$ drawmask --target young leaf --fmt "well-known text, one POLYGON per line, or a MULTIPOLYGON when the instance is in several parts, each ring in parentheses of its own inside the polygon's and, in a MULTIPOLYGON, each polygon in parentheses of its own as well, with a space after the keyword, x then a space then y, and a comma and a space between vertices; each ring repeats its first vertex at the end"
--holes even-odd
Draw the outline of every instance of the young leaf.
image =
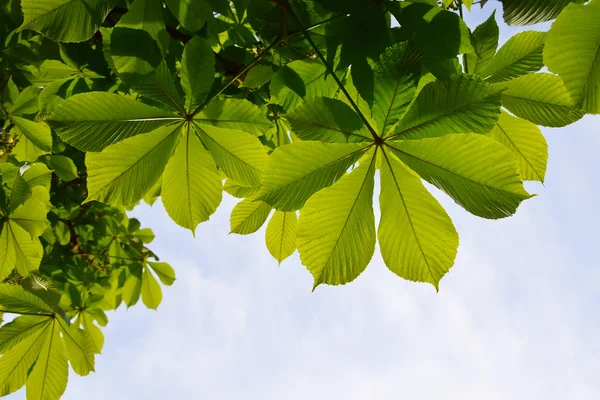
POLYGON ((548 146, 542 133, 536 125, 526 120, 520 119, 503 112, 494 128, 487 136, 501 143, 511 150, 517 158, 517 166, 522 180, 534 180, 543 182, 545 174, 548 157, 548 146))
POLYGON ((470 134, 454 134, 437 138, 402 141, 391 144, 390 148, 400 160, 427 181, 444 191, 465 209, 475 215, 490 219, 504 218, 513 214, 522 201, 531 197, 525 190, 517 172, 515 156, 504 146, 482 135, 470 134))
POLYGON ((222 199, 222 182, 215 164, 209 152, 205 150, 197 135, 191 130, 188 124, 185 134, 181 140, 173 156, 167 165, 163 176, 162 193, 162 200, 168 214, 176 223, 194 232, 198 224, 207 220, 216 210, 222 199))
POLYGON ((582 118, 584 113, 576 106, 563 81, 559 76, 543 73, 522 76, 508 83, 508 89, 503 92, 502 96, 503 106, 516 115, 540 125, 554 127, 561 127, 572 123, 582 118))
POLYGON ((450 218, 440 204, 426 189, 419 178, 393 157, 384 153, 381 170, 381 189, 380 200, 381 218, 378 230, 378 237, 382 256, 389 269, 401 277, 413 281, 430 283, 438 290, 440 281, 453 265, 458 246, 458 235, 450 218))
POLYGON ((143 272, 141 294, 144 305, 148 308, 156 310, 160 304, 162 300, 162 291, 160 286, 151 272, 150 268, 146 267, 143 272))
POLYGON ((574 99, 586 113, 600 114, 600 54, 598 50, 600 41, 600 1, 593 0, 585 6, 570 4, 558 17, 550 29, 546 46, 544 50, 544 60, 550 70, 560 76, 574 99))
POLYGON ((517 34, 509 39, 500 49, 484 70, 479 74, 491 83, 506 81, 530 73, 537 72, 543 67, 542 52, 546 37, 546 32, 526 31, 517 34))
POLYGON ((276 209, 283 211, 294 211, 302 208, 304 204, 312 195, 320 190, 333 184, 344 175, 349 168, 369 149, 369 145, 349 143, 345 144, 313 142, 296 142, 289 145, 279 147, 270 155, 262 188, 257 198, 264 201, 276 209))
POLYGON ((289 212, 275 211, 267 226, 266 233, 266 246, 271 255, 280 263, 292 254, 293 254, 296 249, 296 239, 297 217, 296 212, 289 212))
POLYGON ((256 232, 264 223, 268 217, 271 211, 271 207, 266 203, 262 201, 254 199, 250 197, 243 200, 235 206, 231 213, 230 224, 230 233, 235 233, 244 235, 256 232))
POLYGON ((486 69, 496 52, 499 40, 499 29, 495 17, 495 10, 489 18, 475 29, 472 36, 474 43, 475 53, 471 53, 467 55, 468 74, 482 75, 483 71, 486 69))
POLYGON ((366 268, 374 253, 376 239, 374 215, 372 203, 373 199, 375 164, 375 157, 371 155, 363 160, 364 162, 350 173, 341 178, 336 184, 315 194, 302 209, 297 232, 297 242, 301 260, 314 277, 314 288, 323 283, 335 285, 344 284, 352 281, 366 268))
POLYGON ((87 331, 81 329, 75 324, 68 326, 62 319, 57 319, 59 325, 63 343, 67 358, 73 370, 80 376, 86 376, 91 372, 93 372, 95 363, 94 356, 96 352, 96 348, 92 339, 87 331))
POLYGON ((175 272, 172 267, 168 264, 164 262, 148 262, 148 264, 157 275, 161 281, 165 285, 170 286, 174 283, 175 279, 175 272))
POLYGON ((88 171, 88 196, 86 201, 98 200, 115 205, 130 205, 140 200, 152 187, 162 174, 173 152, 177 145, 182 125, 160 127, 149 133, 132 137, 108 147, 100 153, 86 153, 86 164, 88 171))
POLYGON ((79 177, 76 166, 72 159, 65 156, 57 155, 52 155, 47 158, 46 161, 49 167, 53 169, 54 171, 63 181, 68 182, 78 178, 79 177))
POLYGON ((62 395, 66 388, 68 377, 68 366, 63 343, 60 334, 59 324, 55 319, 49 323, 49 326, 45 333, 46 338, 34 367, 28 378, 26 387, 27 399, 37 400, 54 399, 58 400, 62 395))
POLYGON ((218 167, 224 172, 226 176, 241 184, 249 186, 256 186, 260 184, 263 170, 267 160, 267 155, 262 145, 258 139, 250 134, 239 130, 218 128, 210 125, 202 124, 194 124, 195 129, 201 139, 210 152, 218 167))

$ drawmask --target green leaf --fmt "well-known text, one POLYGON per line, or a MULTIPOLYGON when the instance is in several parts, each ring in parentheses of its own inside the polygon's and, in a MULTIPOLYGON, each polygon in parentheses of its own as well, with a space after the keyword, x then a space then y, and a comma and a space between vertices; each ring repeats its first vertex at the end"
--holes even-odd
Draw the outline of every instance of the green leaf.
POLYGON ((4 396, 14 392, 21 388, 27 382, 29 369, 36 361, 40 355, 49 331, 49 325, 46 319, 44 328, 18 343, 16 346, 5 352, 0 360, 0 395, 4 396))
POLYGON ((22 315, 8 323, 3 325, 0 329, 0 353, 4 354, 25 339, 26 339, 46 326, 48 322, 48 318, 45 316, 38 316, 22 315))
POLYGON ((113 28, 101 28, 103 43, 103 50, 107 63, 116 74, 129 86, 141 79, 153 75, 163 59, 163 55, 156 40, 146 30, 118 26, 113 28))
POLYGON ((558 17, 550 29, 546 46, 544 50, 544 60, 550 71, 556 73, 563 79, 570 94, 586 113, 600 114, 600 4, 599 0, 594 0, 584 6, 570 4, 558 17))
POLYGON ((46 162, 50 168, 52 168, 56 174, 61 179, 66 182, 68 182, 78 178, 79 177, 75 163, 69 158, 65 156, 57 155, 54 155, 47 157, 46 162))
MULTIPOLYGON (((30 274, 29 273, 38 269, 43 255, 43 249, 39 240, 32 238, 29 232, 14 222, 9 221, 3 229, 8 230, 9 238, 14 248, 16 259, 15 265, 14 266, 19 274, 24 277, 30 274)), ((4 273, 6 269, 2 269, 4 273)), ((8 269, 9 266, 4 266, 8 269)))
POLYGON ((52 173, 45 164, 41 163, 37 163, 32 165, 24 172, 22 176, 27 183, 31 188, 39 186, 50 189, 52 173))
POLYGON ((15 100, 11 112, 12 115, 33 114, 38 111, 38 98, 41 92, 39 88, 34 86, 28 86, 23 90, 15 100))
POLYGON ((253 187, 242 186, 228 179, 224 184, 223 189, 229 194, 234 197, 239 198, 244 198, 252 196, 256 194, 260 191, 261 187, 259 186, 251 186, 253 187))
POLYGON ((45 87, 59 80, 63 81, 77 77, 79 70, 58 60, 43 60, 42 62, 36 65, 28 65, 24 67, 31 75, 30 80, 32 84, 45 87))
POLYGON ((558 16, 565 7, 571 3, 580 3, 584 1, 580 0, 499 0, 503 3, 504 15, 503 13, 504 21, 509 25, 530 25, 552 20, 558 16))
POLYGON ((129 97, 109 93, 95 92, 75 95, 67 99, 59 104, 49 119, 61 139, 71 145, 83 151, 99 151, 112 144, 136 135, 153 131, 160 127, 182 119, 169 112, 136 101, 129 97))
POLYGON ((86 376, 91 372, 93 372, 95 363, 94 356, 96 352, 96 348, 92 339, 87 331, 81 329, 74 324, 69 326, 59 318, 58 321, 67 358, 73 370, 80 376, 86 376))
POLYGON ((171 266, 167 263, 163 262, 148 262, 148 264, 157 275, 163 284, 169 286, 173 284, 176 279, 175 272, 171 266))
POLYGON ((230 221, 230 233, 235 233, 244 235, 256 232, 264 223, 268 217, 271 211, 271 207, 265 202, 249 197, 237 204, 232 211, 230 221))
POLYGON ((163 54, 167 51, 169 43, 169 35, 165 27, 162 10, 163 6, 161 0, 135 0, 129 7, 127 13, 122 17, 117 25, 119 27, 138 29, 146 31, 157 43, 160 49, 163 54))
POLYGON ((160 286, 153 275, 148 267, 146 267, 143 274, 142 279, 142 285, 141 294, 144 305, 148 308, 156 310, 160 304, 162 300, 162 291, 160 286))
POLYGON ((297 142, 276 148, 269 157, 265 177, 262 188, 257 198, 264 201, 276 209, 282 211, 293 211, 301 209, 305 203, 314 193, 333 184, 345 174, 347 170, 363 156, 370 146, 363 144, 350 143, 346 144, 313 142, 297 142))
POLYGON ((271 66, 259 64, 253 67, 246 75, 243 82, 241 83, 239 87, 245 87, 255 89, 260 87, 265 84, 271 80, 275 72, 271 66))
POLYGON ((543 182, 546 171, 546 167, 548 158, 548 146, 545 139, 540 130, 536 125, 528 121, 515 117, 503 112, 494 128, 487 136, 501 143, 511 150, 517 158, 517 164, 519 173, 522 180, 534 180, 543 182))
POLYGON ((327 69, 320 61, 314 60, 296 60, 279 69, 273 77, 270 85, 271 95, 271 101, 282 106, 288 111, 290 111, 311 97, 332 97, 338 88, 333 78, 327 73, 327 69))
POLYGON ((467 59, 468 73, 472 74, 481 75, 487 67, 494 56, 498 47, 499 37, 499 29, 495 19, 495 11, 493 11, 490 17, 483 23, 477 27, 473 33, 472 37, 474 44, 475 52, 467 55, 467 59))
POLYGON ((564 83, 560 77, 549 74, 542 73, 523 76, 512 81, 508 85, 508 89, 502 93, 502 105, 514 114, 520 117, 540 125, 554 127, 561 127, 572 123, 583 117, 583 113, 575 104, 564 83))
POLYGON ((439 291, 439 282, 453 265, 459 242, 457 233, 450 218, 440 204, 427 190, 421 182, 420 178, 394 158, 385 154, 381 169, 381 189, 380 199, 381 219, 378 229, 378 236, 382 257, 390 270, 401 277, 412 281, 430 283, 439 291))
POLYGON ((196 134, 190 131, 190 126, 188 125, 184 136, 181 140, 173 156, 167 165, 163 176, 162 193, 162 201, 169 216, 178 224, 194 232, 198 224, 207 220, 216 210, 222 199, 222 182, 218 171, 210 153, 206 151, 196 134))
POLYGON ((52 312, 52 308, 44 302, 41 299, 25 290, 20 286, 4 283, 0 284, 0 305, 3 310, 8 310, 13 312, 38 313, 44 313, 48 314, 52 312))
POLYGON ((152 242, 154 240, 155 236, 153 232, 150 228, 143 228, 136 232, 135 231, 135 236, 139 238, 144 242, 142 243, 148 244, 152 242))
POLYGON ((61 339, 59 326, 55 319, 51 322, 47 331, 46 338, 38 359, 27 381, 26 391, 28 400, 58 400, 64 392, 66 388, 68 377, 68 367, 67 360, 63 343, 61 339))
POLYGON ((15 126, 21 134, 26 136, 35 146, 45 151, 50 151, 52 146, 52 140, 50 128, 48 125, 42 122, 35 122, 16 116, 11 116, 12 119, 15 124, 15 126))
POLYGON ((13 242, 13 237, 8 223, 3 223, 5 224, 0 225, 0 280, 4 281, 3 280, 10 275, 15 266, 16 262, 16 254, 13 242))
POLYGON ((213 17, 212 9, 209 4, 204 0, 167 0, 166 3, 169 8, 174 15, 180 22, 183 27, 192 32, 197 32, 203 27, 207 20, 213 17))
POLYGON ((445 81, 435 81, 430 83, 423 88, 403 119, 399 122, 390 138, 409 139, 444 136, 445 134, 470 132, 475 133, 487 133, 492 129, 500 113, 501 88, 495 87, 477 78, 466 75, 459 75, 445 81))
POLYGON ((93 317, 90 313, 91 310, 85 310, 81 312, 82 324, 84 328, 89 334, 94 344, 97 353, 99 354, 102 350, 104 342, 104 336, 100 328, 95 325, 93 321, 93 317))
POLYGON ((390 144, 390 148, 401 161, 427 181, 445 192, 470 213, 484 218, 495 219, 507 217, 513 214, 522 201, 531 197, 525 190, 517 172, 516 160, 512 152, 500 144, 482 135, 468 134, 455 134, 437 138, 403 141, 390 144))
POLYGON ((70 243, 71 237, 70 231, 68 226, 65 222, 61 221, 59 221, 55 224, 54 229, 54 231, 57 242, 61 245, 66 245, 70 243))
POLYGON ((186 96, 185 108, 188 112, 192 112, 205 101, 212 87, 215 71, 215 58, 211 47, 209 41, 196 36, 185 45, 181 62, 181 83, 186 96))
POLYGON ((348 143, 371 142, 373 139, 369 131, 356 112, 343 102, 339 100, 323 97, 314 97, 297 107, 286 116, 292 125, 294 134, 302 140, 316 140, 329 143, 348 143))
POLYGON ((520 76, 539 71, 544 65, 542 57, 542 53, 547 34, 546 32, 526 31, 517 34, 509 39, 500 49, 484 70, 479 74, 491 83, 507 81, 520 76))
POLYGON ((9 220, 17 224, 27 231, 31 236, 32 238, 40 236, 46 228, 48 224, 46 217, 48 210, 44 203, 39 199, 35 197, 31 197, 24 203, 20 206, 10 215, 9 220))
POLYGON ((296 251, 297 212, 289 212, 275 211, 267 226, 266 233, 266 246, 271 255, 280 263, 296 251))
POLYGON ((197 133, 204 144, 211 154, 218 167, 224 172, 226 176, 241 184, 249 186, 256 186, 260 184, 262 175, 267 159, 267 155, 260 141, 255 137, 248 133, 232 129, 224 129, 204 124, 194 124, 197 133))
POLYGON ((374 86, 373 117, 376 121, 381 136, 386 136, 394 127, 403 116, 414 98, 417 85, 417 79, 421 66, 421 58, 417 50, 405 42, 389 47, 380 57, 374 68, 374 86))
POLYGON ((31 197, 32 192, 30 187, 21 175, 19 169, 10 164, 0 164, 0 170, 2 177, 2 181, 9 186, 10 190, 7 200, 7 209, 9 212, 13 211, 31 197))
POLYGON ((123 300, 128 307, 135 305, 139 299, 142 289, 142 279, 135 275, 130 275, 125 282, 122 291, 123 300))
POLYGON ((90 38, 98 29, 116 2, 112 0, 45 0, 41 2, 37 0, 22 0, 21 5, 24 17, 23 23, 19 29, 31 29, 40 32, 54 41, 67 42, 81 42, 90 38))
POLYGON ((19 97, 20 93, 18 86, 15 83, 11 76, 7 82, 4 88, 3 93, 2 100, 6 108, 10 111, 12 111, 17 98, 19 97))
POLYGON ((152 187, 162 174, 178 142, 182 125, 159 128, 149 133, 129 138, 121 142, 112 145, 99 153, 86 153, 86 164, 88 172, 88 195, 86 202, 94 200, 108 203, 114 205, 132 205, 141 199, 152 187))
POLYGON ((162 61, 158 66, 156 71, 147 76, 139 77, 129 78, 128 83, 133 90, 140 95, 163 104, 169 109, 184 114, 184 101, 175 84, 174 76, 169 69, 166 62, 162 61))
POLYGON ((365 158, 360 166, 344 176, 333 186, 323 189, 310 198, 301 211, 297 235, 297 242, 301 260, 314 277, 314 288, 323 283, 335 285, 348 283, 356 278, 366 268, 374 253, 376 239, 374 214, 372 205, 373 199, 375 164, 375 157, 372 155, 365 158))
POLYGON ((256 136, 261 136, 272 126, 271 122, 264 116, 262 111, 254 104, 246 100, 240 99, 226 99, 222 100, 216 100, 207 105, 201 112, 194 117, 194 121, 198 123, 207 124, 226 129, 234 129, 246 132, 256 136))

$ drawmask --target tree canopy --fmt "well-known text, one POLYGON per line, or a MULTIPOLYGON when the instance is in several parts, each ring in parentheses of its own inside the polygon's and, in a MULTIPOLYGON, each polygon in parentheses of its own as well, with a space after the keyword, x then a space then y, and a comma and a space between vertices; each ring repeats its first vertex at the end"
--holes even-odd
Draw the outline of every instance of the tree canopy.
POLYGON ((82 376, 94 371, 94 358, 102 350, 108 311, 141 303, 155 310, 162 300, 161 286, 175 283, 175 271, 148 247, 155 235, 126 213, 142 201, 152 205, 159 197, 173 222, 193 232, 217 210, 224 191, 240 200, 231 213, 231 233, 252 234, 266 224, 265 246, 279 264, 298 249, 302 263, 314 277, 314 288, 321 284, 339 285, 353 281, 366 269, 378 244, 385 264, 395 274, 410 281, 430 283, 436 288, 454 263, 460 238, 449 216, 424 183, 437 187, 470 213, 489 220, 510 217, 530 195, 522 182, 544 180, 549 149, 539 127, 564 127, 589 114, 600 114, 600 0, 502 0, 504 22, 510 25, 530 25, 553 20, 549 31, 525 30, 500 46, 495 12, 478 27, 468 27, 461 16, 476 4, 471 0, 230 0, 0 0, 0 312, 19 315, 0 327, 0 396, 26 387, 27 399, 59 399, 66 389, 69 369, 82 376), (380 215, 376 223, 374 204, 377 187, 380 215))

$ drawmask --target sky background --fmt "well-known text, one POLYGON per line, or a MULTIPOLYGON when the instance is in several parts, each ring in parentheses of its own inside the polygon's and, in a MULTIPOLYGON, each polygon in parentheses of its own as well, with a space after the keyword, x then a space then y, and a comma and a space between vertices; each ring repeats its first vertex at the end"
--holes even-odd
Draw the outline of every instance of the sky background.
MULTIPOLYGON (((457 259, 449 274, 441 281, 439 294, 431 285, 413 283, 400 279, 386 268, 377 251, 367 270, 354 282, 345 286, 320 286, 311 294, 312 278, 295 254, 278 268, 264 246, 264 228, 252 236, 228 235, 229 214, 236 201, 227 195, 214 217, 197 229, 196 238, 170 220, 160 204, 139 206, 132 214, 157 235, 150 248, 175 267, 178 279, 172 287, 163 288, 164 299, 157 312, 145 309, 143 305, 110 313, 103 354, 96 358, 96 372, 82 379, 71 371, 65 400, 196 399, 379 399, 457 399, 466 400, 597 399, 600 393, 599 284, 600 279, 598 234, 600 194, 599 183, 600 116, 588 117, 564 129, 545 129, 550 156, 545 185, 528 183, 527 188, 538 196, 523 203, 515 216, 496 222, 473 217, 439 192, 435 192, 453 219, 462 240, 457 259)), ((492 12, 492 6, 465 16, 472 29, 492 12)), ((519 30, 501 26, 502 42, 519 30)), ((11 397, 25 399, 24 389, 11 397)), ((547 30, 543 24, 534 29, 547 30)))

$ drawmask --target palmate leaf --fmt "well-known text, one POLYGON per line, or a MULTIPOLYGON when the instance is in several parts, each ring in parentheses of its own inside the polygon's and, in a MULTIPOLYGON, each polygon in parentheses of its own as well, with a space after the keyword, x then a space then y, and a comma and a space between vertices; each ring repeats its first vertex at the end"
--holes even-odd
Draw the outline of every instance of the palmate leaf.
POLYGON ((206 151, 196 134, 187 125, 185 134, 182 138, 173 156, 167 165, 162 180, 162 201, 169 216, 177 223, 193 232, 199 223, 206 221, 216 210, 222 199, 222 182, 218 171, 210 153, 206 151))
POLYGON ((53 155, 46 158, 46 162, 63 181, 68 182, 78 178, 79 177, 76 166, 72 159, 65 156, 59 155, 53 155))
POLYGON ((172 267, 168 264, 164 262, 148 262, 149 267, 155 272, 163 284, 169 286, 173 284, 175 280, 175 272, 172 267))
POLYGON ((21 5, 25 19, 19 29, 30 29, 35 30, 56 41, 67 42, 81 42, 90 38, 97 30, 117 1, 113 0, 45 0, 41 2, 37 0, 22 0, 21 5))
POLYGON ((264 223, 267 219, 271 211, 271 206, 262 201, 250 197, 243 200, 236 205, 231 213, 230 224, 230 232, 244 235, 256 232, 264 223))
POLYGON ((179 140, 181 129, 181 124, 177 124, 159 128, 151 132, 126 139, 107 148, 100 153, 86 153, 86 164, 88 171, 88 196, 86 201, 96 200, 115 205, 131 205, 140 200, 152 187, 162 174, 179 140))
POLYGON ((507 25, 529 25, 551 20, 557 17, 565 7, 571 3, 581 3, 585 0, 502 0, 504 12, 503 17, 507 25))
POLYGON ((25 277, 31 272, 37 270, 41 262, 43 254, 43 249, 39 239, 31 237, 30 233, 15 222, 10 221, 4 224, 3 233, 6 231, 8 246, 12 246, 12 250, 8 250, 8 254, 14 254, 14 257, 8 258, 4 260, 5 264, 0 266, 0 275, 6 276, 15 268, 20 275, 25 277))
POLYGON ((94 357, 97 352, 95 344, 88 331, 80 329, 76 324, 68 325, 61 319, 57 319, 59 326, 66 355, 73 370, 80 376, 85 376, 94 371, 95 361, 94 357))
POLYGON ((545 139, 540 130, 536 125, 526 120, 520 119, 503 112, 493 130, 488 133, 487 136, 501 143, 511 150, 517 158, 517 167, 522 180, 529 180, 544 181, 548 156, 548 146, 545 139))
MULTIPOLYGON (((13 116, 11 118, 14 123, 16 128, 20 134, 24 136, 35 146, 44 152, 48 152, 51 150, 52 142, 50 127, 43 122, 34 122, 21 117, 13 116)), ((35 161, 35 159, 31 160, 23 160, 26 161, 35 161)))
POLYGON ((41 199, 33 196, 15 210, 9 217, 9 221, 17 224, 28 232, 32 238, 39 237, 43 232, 48 224, 46 217, 48 209, 41 199))
POLYGON ((280 263, 292 254, 293 254, 296 249, 297 216, 295 212, 289 212, 275 211, 267 226, 266 233, 266 246, 271 255, 280 263))
POLYGON ((33 86, 29 86, 24 89, 14 101, 13 107, 10 111, 13 116, 17 115, 30 114, 35 114, 38 110, 38 98, 40 94, 41 90, 37 87, 33 86))
POLYGON ((458 235, 450 218, 440 204, 426 189, 418 176, 411 172, 391 155, 384 153, 381 170, 381 189, 380 199, 381 219, 377 234, 383 259, 390 270, 405 279, 413 281, 430 283, 438 290, 440 281, 453 265, 458 246, 458 235))
POLYGON ((112 144, 136 135, 152 131, 160 127, 182 119, 171 112, 152 107, 136 101, 129 97, 115 94, 100 92, 76 94, 60 103, 50 117, 49 120, 62 140, 83 151, 99 151, 112 144))
POLYGON ((20 286, 3 283, 4 284, 0 284, 0 306, 3 310, 7 310, 19 313, 23 312, 26 313, 38 313, 42 315, 48 315, 52 312, 52 308, 38 297, 25 290, 20 286))
POLYGON ((129 7, 128 12, 122 17, 117 25, 119 27, 138 29, 146 31, 157 43, 159 48, 163 54, 167 51, 169 42, 169 36, 164 23, 162 5, 162 0, 135 0, 129 7))
POLYGON ((520 117, 540 125, 554 127, 561 127, 572 123, 583 117, 583 113, 575 104, 562 79, 554 75, 542 73, 522 76, 508 83, 508 88, 502 94, 502 105, 514 114, 520 117))
POLYGON ((45 316, 38 316, 22 315, 8 323, 3 325, 0 329, 0 354, 4 354, 9 350, 15 347, 20 342, 46 327, 48 320, 45 316))
POLYGON ((436 138, 403 141, 391 143, 389 148, 401 161, 427 181, 447 193, 460 205, 473 214, 484 218, 495 219, 507 217, 513 214, 522 201, 531 197, 524 189, 517 173, 515 157, 506 147, 482 135, 468 134, 455 134, 436 138))
POLYGON ((243 185, 252 186, 260 186, 263 170, 267 160, 267 155, 265 150, 259 140, 251 134, 237 130, 231 129, 223 129, 210 125, 194 123, 194 129, 204 144, 210 152, 218 167, 223 171, 226 176, 243 185))
POLYGON ((287 118, 293 126, 295 135, 302 140, 316 140, 328 143, 350 143, 371 142, 373 139, 369 131, 358 115, 350 107, 340 100, 323 97, 314 97, 305 102, 304 104, 295 108, 291 113, 287 114, 287 118))
POLYGON ((517 34, 509 39, 500 49, 496 55, 491 60, 485 69, 478 74, 493 83, 506 81, 526 74, 539 71, 543 67, 542 52, 547 34, 546 32, 526 31, 517 34))
POLYGON ((414 102, 388 138, 410 139, 442 136, 446 134, 467 132, 478 133, 487 133, 492 129, 499 115, 500 110, 501 88, 496 87, 477 78, 466 75, 459 75, 444 81, 435 81, 428 84, 421 90, 414 102))
POLYGON ((587 113, 600 114, 600 1, 593 0, 584 6, 572 4, 565 8, 553 24, 548 34, 547 44, 544 50, 544 60, 550 70, 560 76, 577 104, 587 113))
POLYGON ((162 300, 162 290, 155 278, 150 270, 150 268, 146 266, 143 273, 142 278, 142 282, 141 293, 142 301, 146 307, 152 309, 156 310, 160 304, 162 300))
POLYGON ((293 211, 301 209, 309 198, 318 191, 333 184, 344 175, 349 168, 371 147, 365 144, 346 143, 348 144, 312 142, 297 142, 288 145, 276 148, 269 157, 264 182, 257 198, 264 201, 278 210, 285 211, 293 211))
POLYGON ((376 239, 374 213, 372 204, 373 200, 375 161, 375 155, 371 154, 364 158, 360 166, 344 176, 334 185, 320 191, 310 198, 302 210, 298 225, 297 242, 301 260, 314 277, 314 288, 323 283, 335 285, 344 284, 353 280, 366 268, 374 252, 376 239), (353 261, 348 262, 350 254, 353 261))
POLYGON ((166 62, 162 61, 158 66, 155 71, 149 75, 141 77, 129 77, 128 82, 129 86, 137 93, 142 96, 160 103, 160 105, 164 105, 166 109, 178 112, 184 115, 184 101, 180 93, 180 89, 176 87, 173 75, 169 69, 166 62))

